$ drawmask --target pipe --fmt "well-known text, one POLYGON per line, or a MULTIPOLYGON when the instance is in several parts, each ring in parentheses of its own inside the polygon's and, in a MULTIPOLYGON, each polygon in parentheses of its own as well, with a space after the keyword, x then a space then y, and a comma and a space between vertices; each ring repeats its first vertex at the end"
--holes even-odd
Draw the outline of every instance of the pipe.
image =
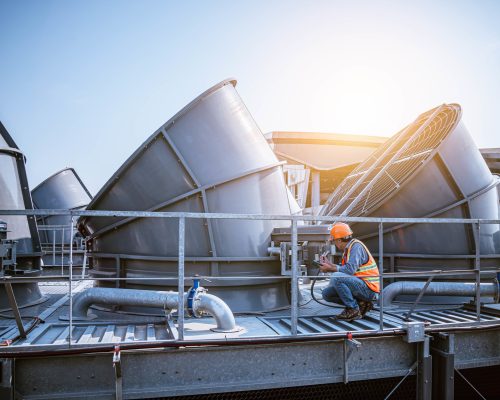
POLYGON ((268 252, 269 256, 277 256, 281 255, 281 249, 280 247, 272 246, 270 247, 268 247, 268 252))
MULTIPOLYGON (((73 311, 74 319, 88 319, 87 314, 89 307, 93 304, 112 306, 116 305, 125 306, 148 307, 158 307, 170 311, 178 308, 178 296, 177 292, 172 292, 126 289, 122 289, 95 287, 86 290, 75 297, 73 304, 73 311)), ((196 293, 193 302, 193 312, 195 316, 200 316, 202 312, 208 313, 216 320, 217 326, 213 331, 222 332, 234 332, 240 330, 236 326, 234 315, 226 303, 216 296, 205 293, 201 290, 196 293)), ((188 295, 186 292, 184 295, 184 306, 186 309, 188 295)))
MULTIPOLYGON (((463 296, 472 297, 476 295, 475 287, 476 287, 475 283, 447 282, 431 282, 424 293, 425 295, 444 296, 463 296)), ((418 295, 423 288, 426 282, 400 281, 388 285, 383 291, 383 307, 391 307, 394 299, 400 295, 418 295)), ((493 297, 498 301, 499 293, 499 288, 498 283, 480 283, 480 296, 493 297)))
POLYGON ((211 329, 216 332, 234 332, 240 330, 236 326, 234 316, 228 305, 222 300, 216 296, 206 293, 204 293, 199 296, 198 301, 195 301, 193 306, 194 312, 203 311, 207 312, 215 318, 217 323, 217 328, 211 329))

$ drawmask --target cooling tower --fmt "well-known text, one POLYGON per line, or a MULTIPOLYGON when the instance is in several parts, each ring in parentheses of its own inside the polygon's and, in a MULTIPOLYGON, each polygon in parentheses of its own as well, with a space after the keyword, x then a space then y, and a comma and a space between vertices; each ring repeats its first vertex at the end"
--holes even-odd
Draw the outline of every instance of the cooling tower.
MULTIPOLYGON (((152 211, 269 214, 290 215, 290 206, 280 164, 235 89, 236 81, 226 80, 204 92, 159 129, 133 154, 105 185, 88 206, 88 210, 145 210, 152 211)), ((289 305, 289 284, 282 279, 274 279, 269 276, 280 276, 280 263, 274 258, 268 256, 267 250, 273 228, 290 224, 286 221, 210 220, 186 219, 185 252, 186 276, 200 275, 217 277, 232 276, 242 279, 202 281, 202 285, 221 298, 235 311, 262 311, 289 305), (270 277, 267 279, 243 279, 247 276, 270 277)), ((162 290, 177 290, 178 221, 174 219, 146 218, 108 218, 86 217, 79 222, 82 232, 90 238, 95 277, 125 277, 129 279, 123 287, 162 290), (140 277, 172 277, 169 281, 143 282, 132 279, 140 277)))
MULTIPOLYGON (((20 210, 33 209, 25 168, 25 158, 0 121, 0 210, 20 210)), ((17 255, 17 265, 9 267, 2 273, 9 276, 38 276, 41 272, 41 248, 35 220, 33 216, 23 216, 1 215, 1 219, 7 223, 7 239, 17 241, 16 251, 17 255)), ((39 302, 43 299, 37 284, 31 283, 27 284, 14 284, 13 288, 17 303, 20 307, 39 302)), ((10 308, 3 285, 0 285, 0 310, 10 308)))
MULTIPOLYGON (((82 210, 89 204, 92 199, 91 195, 76 172, 73 168, 66 168, 49 177, 32 190, 31 194, 35 208, 42 209, 59 209, 82 210)), ((52 243, 68 245, 72 242, 70 226, 71 222, 71 216, 60 216, 56 215, 52 216, 43 217, 38 220, 38 225, 53 226, 62 226, 67 228, 64 231, 60 230, 40 230, 40 236, 42 243, 52 243)))
MULTIPOLYGON (((498 219, 498 177, 492 175, 469 133, 461 121, 461 108, 458 104, 441 105, 421 115, 411 124, 392 138, 352 172, 331 195, 322 210, 321 215, 382 217, 473 218, 498 219)), ((498 245, 499 224, 483 224, 480 228, 479 240, 475 240, 473 229, 470 225, 458 224, 384 224, 384 253, 423 255, 473 255, 478 243, 481 255, 491 255, 499 252, 498 245)), ((353 225, 355 236, 362 238, 371 249, 378 251, 377 224, 357 223, 353 225)), ((452 264, 456 266, 472 266, 473 260, 465 262, 439 257, 438 266, 445 267, 452 264)), ((411 269, 426 263, 410 256, 398 263, 411 269)))

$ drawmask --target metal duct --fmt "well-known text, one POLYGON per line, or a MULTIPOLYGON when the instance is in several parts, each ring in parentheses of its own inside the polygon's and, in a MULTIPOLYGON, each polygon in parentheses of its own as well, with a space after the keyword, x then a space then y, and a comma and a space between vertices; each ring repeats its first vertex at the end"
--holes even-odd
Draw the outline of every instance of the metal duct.
MULTIPOLYGON (((95 287, 87 290, 75 296, 73 307, 73 317, 76 319, 86 319, 88 310, 91 305, 96 304, 107 306, 113 306, 154 307, 169 311, 178 309, 178 292, 172 292, 124 289, 100 288, 95 287)), ((205 312, 213 316, 218 326, 214 330, 220 332, 234 332, 239 330, 236 326, 234 316, 227 304, 217 297, 206 293, 197 293, 193 300, 193 311, 195 315, 200 315, 205 312)), ((184 293, 184 307, 188 307, 188 293, 184 293)))
MULTIPOLYGON (((373 155, 355 169, 332 194, 321 211, 321 215, 385 217, 472 218, 498 219, 498 195, 496 187, 500 181, 498 177, 492 175, 469 133, 461 122, 461 107, 457 104, 445 104, 421 115, 412 123, 379 148, 373 155)), ((500 251, 495 244, 499 231, 498 224, 481 224, 478 240, 470 225, 456 224, 384 224, 384 254, 390 253, 399 258, 400 271, 426 267, 426 262, 421 256, 473 255, 478 244, 481 255, 493 255, 500 251), (411 257, 418 254, 421 259, 411 257)), ((353 227, 355 235, 363 239, 370 249, 376 252, 378 248, 377 224, 355 223, 353 227)), ((453 266, 472 267, 472 261, 460 261, 438 257, 439 261, 431 260, 433 269, 437 263, 444 268, 453 266)))
MULTIPOLYGON (((473 297, 476 295, 476 287, 475 283, 460 282, 431 282, 425 291, 424 296, 450 296, 473 297)), ((384 288, 383 293, 383 299, 384 307, 391 307, 395 298, 400 295, 418 295, 426 284, 426 282, 404 281, 400 281, 391 284, 384 288)), ((480 291, 481 297, 493 297, 497 302, 499 298, 499 287, 498 283, 480 283, 480 291)))
MULTIPOLYGON (((46 179, 31 191, 34 206, 39 209, 60 209, 81 210, 85 209, 92 199, 91 195, 76 172, 73 168, 65 168, 46 179)), ((49 216, 40 218, 38 225, 46 225, 67 227, 63 233, 61 229, 54 232, 50 230, 40 230, 40 235, 42 243, 51 243, 54 241, 58 244, 64 243, 66 246, 72 242, 70 230, 71 222, 71 216, 49 216)))
MULTIPOLYGON (((131 210, 266 214, 290 215, 290 207, 281 166, 235 89, 236 80, 225 80, 199 96, 154 133, 120 168, 105 185, 88 206, 88 210, 131 210)), ((242 279, 203 281, 203 286, 222 299, 235 311, 263 311, 289 305, 289 284, 281 279, 243 279, 247 276, 265 277, 280 274, 280 264, 277 257, 270 257, 267 253, 271 233, 274 227, 290 225, 285 221, 211 220, 187 219, 186 224, 186 276, 236 276, 242 279)), ((124 286, 130 288, 177 289, 178 221, 174 219, 146 218, 110 218, 87 217, 80 220, 79 227, 90 238, 95 276, 113 277, 117 276, 130 278, 124 286), (129 280, 138 277, 173 277, 162 282, 129 280)), ((107 286, 107 282, 98 282, 99 286, 107 286)))
MULTIPOLYGON (((25 157, 0 121, 0 210, 24 210, 33 208, 25 168, 25 157)), ((1 219, 7 223, 7 239, 16 241, 17 264, 13 267, 9 266, 5 271, 0 271, 3 275, 14 276, 38 276, 41 272, 41 250, 39 237, 34 217, 2 215, 1 219)), ((37 303, 44 300, 36 283, 27 284, 12 284, 17 303, 21 307, 37 303)), ((0 310, 8 309, 10 308, 4 286, 0 284, 0 310)))

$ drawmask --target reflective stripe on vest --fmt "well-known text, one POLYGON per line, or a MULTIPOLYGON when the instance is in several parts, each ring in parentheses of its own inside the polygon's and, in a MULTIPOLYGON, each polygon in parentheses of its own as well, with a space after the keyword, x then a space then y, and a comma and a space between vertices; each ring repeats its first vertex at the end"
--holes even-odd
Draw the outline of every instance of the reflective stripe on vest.
POLYGON ((363 263, 353 275, 362 279, 373 292, 379 293, 380 291, 379 273, 377 265, 373 257, 366 246, 360 241, 356 239, 352 239, 344 251, 341 263, 343 265, 345 265, 349 259, 351 249, 354 243, 358 243, 363 246, 368 256, 368 260, 364 265, 363 263))

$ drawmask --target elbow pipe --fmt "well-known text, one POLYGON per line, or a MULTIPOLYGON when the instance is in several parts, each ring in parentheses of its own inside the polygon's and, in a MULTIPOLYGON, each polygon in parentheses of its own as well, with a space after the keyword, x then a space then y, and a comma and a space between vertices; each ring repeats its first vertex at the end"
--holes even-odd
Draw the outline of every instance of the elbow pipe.
MULTIPOLYGON (((461 282, 431 282, 424 293, 424 295, 445 296, 458 296, 471 297, 476 295, 476 287, 475 283, 461 282)), ((384 307, 391 307, 395 298, 400 295, 418 295, 426 284, 426 282, 405 281, 400 281, 388 285, 383 291, 383 303, 384 307)), ((480 296, 493 297, 498 301, 499 293, 499 287, 497 283, 480 283, 480 296)))
MULTIPOLYGON (((154 307, 170 311, 178 309, 178 292, 172 292, 107 288, 95 287, 86 290, 75 297, 73 304, 73 319, 88 319, 87 315, 89 307, 94 304, 109 306, 117 306, 154 307)), ((222 332, 234 332, 239 330, 236 325, 233 313, 224 301, 215 296, 199 291, 196 294, 193 300, 193 310, 195 315, 200 316, 204 311, 216 319, 217 326, 213 331, 222 332)), ((187 306, 188 294, 184 292, 184 310, 187 306)))
POLYGON ((216 296, 206 293, 204 293, 195 298, 193 310, 196 315, 200 312, 206 312, 212 315, 216 321, 217 327, 211 330, 218 332, 234 332, 240 330, 236 326, 236 324, 234 316, 228 305, 221 299, 216 296))

